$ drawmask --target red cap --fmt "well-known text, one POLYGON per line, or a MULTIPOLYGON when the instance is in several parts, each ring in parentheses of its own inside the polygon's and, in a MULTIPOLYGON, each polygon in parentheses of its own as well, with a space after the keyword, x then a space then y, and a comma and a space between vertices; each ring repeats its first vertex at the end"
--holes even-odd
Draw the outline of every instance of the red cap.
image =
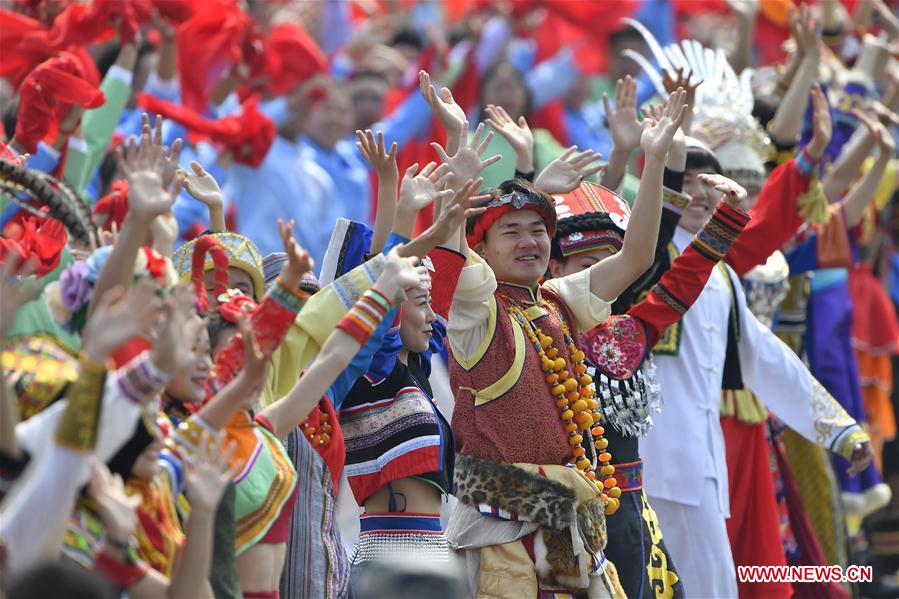
POLYGON ((291 23, 282 23, 273 28, 265 44, 263 74, 270 78, 267 87, 274 95, 283 95, 289 93, 299 84, 317 74, 327 72, 328 60, 317 44, 302 26, 291 23))

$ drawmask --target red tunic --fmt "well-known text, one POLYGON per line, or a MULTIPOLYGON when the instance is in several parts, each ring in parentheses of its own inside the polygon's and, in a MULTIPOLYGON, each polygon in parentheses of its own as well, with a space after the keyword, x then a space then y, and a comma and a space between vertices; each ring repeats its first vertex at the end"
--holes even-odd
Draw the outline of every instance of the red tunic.
POLYGON ((513 301, 517 302, 543 333, 551 337, 561 357, 571 364, 571 357, 563 336, 562 323, 552 310, 543 307, 547 301, 555 304, 575 335, 574 322, 561 298, 549 289, 539 287, 536 297, 531 289, 507 283, 499 283, 493 298, 497 306, 496 321, 489 347, 479 361, 467 370, 455 359, 450 362, 450 381, 455 393, 455 404, 452 423, 459 452, 481 458, 509 463, 562 464, 569 462, 571 450, 555 401, 545 380, 539 356, 519 324, 508 313, 513 301), (473 397, 473 390, 481 390, 504 378, 510 387, 494 399, 473 397), (523 365, 515 367, 515 336, 524 334, 523 365))

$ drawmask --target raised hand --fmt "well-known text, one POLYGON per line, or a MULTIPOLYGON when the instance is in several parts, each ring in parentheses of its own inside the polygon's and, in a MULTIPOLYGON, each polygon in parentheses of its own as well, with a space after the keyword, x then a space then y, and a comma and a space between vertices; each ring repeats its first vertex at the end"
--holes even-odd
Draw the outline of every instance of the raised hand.
POLYGON ((820 159, 831 139, 833 131, 832 124, 832 120, 829 103, 819 84, 816 84, 811 92, 811 98, 813 117, 813 134, 807 148, 809 155, 815 160, 820 159))
POLYGON ((161 117, 157 117, 156 134, 151 134, 148 117, 145 113, 139 147, 135 145, 134 138, 130 139, 125 149, 117 148, 116 157, 119 170, 129 181, 129 216, 142 222, 147 223, 158 216, 169 212, 183 184, 183 176, 176 172, 171 190, 164 187, 164 174, 167 160, 165 148, 161 145, 161 117))
POLYGON ((210 226, 212 230, 217 231, 226 230, 223 195, 217 182, 198 162, 192 161, 190 166, 193 173, 189 173, 183 169, 178 170, 184 187, 192 197, 207 206, 210 217, 210 226))
POLYGON ((314 267, 314 261, 306 250, 297 243, 293 236, 294 220, 289 221, 286 225, 281 219, 278 219, 278 229, 287 258, 287 262, 282 269, 279 277, 282 285, 288 289, 293 290, 297 288, 303 275, 311 271, 314 267))
POLYGON ((816 65, 820 61, 821 53, 821 42, 818 33, 816 20, 808 6, 806 4, 802 4, 797 11, 793 5, 789 5, 791 31, 796 43, 797 53, 804 58, 808 59, 816 65))
POLYGON ((394 305, 406 300, 405 289, 418 288, 428 289, 431 285, 430 276, 426 267, 419 265, 418 257, 412 256, 404 257, 400 254, 404 246, 400 245, 393 248, 387 255, 382 273, 372 287, 387 297, 392 298, 394 305))
POLYGON ((603 100, 608 124, 612 137, 615 150, 621 152, 629 154, 639 146, 643 129, 637 118, 636 101, 636 81, 629 76, 622 80, 617 80, 615 90, 615 106, 613 111, 607 94, 603 94, 603 100))
POLYGON ((723 194, 725 201, 732 207, 740 209, 748 196, 747 191, 741 186, 732 180, 721 175, 713 174, 699 174, 698 179, 704 183, 712 187, 723 194))
POLYGON ((683 88, 686 92, 685 102, 687 105, 686 114, 681 128, 687 133, 691 131, 693 109, 695 102, 695 97, 696 89, 701 85, 703 81, 697 78, 695 83, 691 82, 694 74, 688 68, 685 73, 684 68, 678 68, 673 74, 667 70, 664 71, 663 80, 663 85, 669 96, 679 88, 683 88))
POLYGON ((549 195, 567 193, 577 188, 585 178, 601 171, 605 167, 597 162, 602 158, 599 154, 591 150, 586 150, 577 154, 577 146, 571 146, 560 156, 554 160, 540 173, 535 181, 535 186, 549 195))
POLYGON ((389 152, 386 150, 383 132, 379 131, 377 135, 377 141, 375 141, 375 135, 370 129, 363 132, 357 129, 356 134, 358 140, 356 144, 362 155, 369 163, 375 171, 380 179, 392 175, 395 181, 398 176, 398 169, 396 159, 398 146, 396 142, 392 143, 389 152))
POLYGON ((438 95, 437 91, 431 83, 430 75, 422 69, 419 73, 420 85, 420 91, 435 116, 443 125, 446 130, 448 138, 457 138, 460 132, 467 129, 467 119, 464 111, 455 101, 450 90, 445 87, 441 88, 438 95))
POLYGON ((116 545, 124 546, 129 544, 137 524, 137 515, 136 511, 142 501, 142 495, 138 493, 130 496, 126 493, 122 477, 117 474, 112 474, 106 465, 93 458, 90 463, 91 473, 88 488, 89 494, 95 505, 105 530, 105 537, 116 545))
POLYGON ((37 298, 40 293, 40 287, 34 280, 29 278, 35 271, 38 263, 35 259, 22 260, 20 255, 15 248, 11 248, 5 255, 0 276, 2 283, 2 293, 0 293, 0 337, 4 334, 22 305, 37 298))
POLYGON ((92 361, 102 363, 119 347, 131 338, 148 333, 156 323, 163 304, 158 285, 147 279, 143 279, 126 291, 119 287, 115 287, 104 293, 89 317, 82 334, 83 341, 82 348, 92 361))
POLYGON ((242 470, 243 464, 229 465, 237 446, 232 440, 223 454, 222 449, 222 439, 216 440, 211 433, 204 431, 201 438, 198 452, 183 461, 186 468, 186 490, 192 509, 201 509, 209 513, 215 511, 228 484, 242 470))
POLYGON ((495 131, 507 141, 516 153, 516 170, 525 173, 533 172, 533 157, 534 137, 524 116, 519 117, 517 123, 512 119, 502 106, 486 105, 485 111, 488 116, 486 123, 492 127, 495 131))
POLYGON ((714 150, 731 140, 737 135, 737 130, 734 126, 727 123, 714 121, 709 121, 697 124, 693 127, 692 136, 707 144, 710 149, 714 150))
POLYGON ((673 93, 669 97, 658 121, 652 118, 647 111, 644 111, 645 119, 643 125, 644 129, 640 141, 640 145, 647 157, 651 156, 660 160, 664 161, 667 153, 673 141, 675 133, 682 123, 685 117, 687 107, 685 103, 686 91, 680 88, 673 93))
POLYGON ((458 236, 466 218, 482 214, 487 208, 475 207, 476 203, 489 199, 489 195, 477 196, 473 195, 483 183, 483 178, 466 181, 456 192, 449 190, 445 193, 451 196, 430 227, 400 249, 399 254, 404 257, 422 257, 438 245, 443 245, 451 249, 459 250, 458 236))
POLYGON ((450 185, 454 187, 460 186, 469 180, 476 178, 483 169, 501 159, 499 154, 482 161, 482 156, 493 136, 493 132, 484 133, 485 129, 484 124, 480 123, 470 142, 466 146, 465 139, 467 127, 467 121, 459 135, 458 150, 451 158, 440 144, 431 142, 431 145, 435 150, 443 163, 447 165, 452 176, 450 185))
POLYGON ((224 203, 222 191, 215 179, 196 161, 191 161, 190 166, 193 172, 189 173, 183 169, 178 169, 183 176, 183 186, 193 198, 199 201, 210 208, 216 207, 223 208, 224 203))
POLYGON ((187 368, 192 368, 195 363, 196 355, 200 348, 195 342, 206 323, 196 313, 196 301, 192 287, 186 284, 181 284, 175 288, 171 296, 165 299, 161 310, 162 314, 161 324, 155 332, 152 358, 155 365, 161 370, 173 377, 187 368))
POLYGON ((453 195, 452 190, 439 191, 441 187, 448 181, 450 174, 448 164, 442 164, 438 167, 435 162, 429 162, 419 173, 417 163, 406 169, 401 183, 399 195, 399 209, 408 211, 416 214, 436 200, 443 200, 453 195))

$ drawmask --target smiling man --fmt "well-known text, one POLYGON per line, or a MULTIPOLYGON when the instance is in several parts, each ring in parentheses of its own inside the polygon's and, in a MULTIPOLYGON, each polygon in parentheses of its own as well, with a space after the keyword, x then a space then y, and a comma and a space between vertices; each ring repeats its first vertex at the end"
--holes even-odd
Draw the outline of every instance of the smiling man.
POLYGON ((640 142, 646 158, 640 190, 632 215, 631 232, 619 253, 579 273, 541 283, 550 259, 550 241, 556 226, 555 200, 522 180, 507 181, 491 192, 486 211, 467 224, 469 250, 449 318, 449 337, 452 350, 451 383, 456 392, 452 426, 458 443, 454 495, 460 500, 447 529, 449 543, 465 555, 472 595, 536 597, 538 592, 596 592, 598 597, 622 593, 614 568, 604 557, 605 536, 604 513, 613 513, 619 506, 620 490, 606 465, 610 459, 583 354, 575 345, 575 336, 608 318, 612 300, 653 263, 662 199, 662 173, 668 149, 683 116, 683 92, 673 93, 658 124, 649 119, 640 142))

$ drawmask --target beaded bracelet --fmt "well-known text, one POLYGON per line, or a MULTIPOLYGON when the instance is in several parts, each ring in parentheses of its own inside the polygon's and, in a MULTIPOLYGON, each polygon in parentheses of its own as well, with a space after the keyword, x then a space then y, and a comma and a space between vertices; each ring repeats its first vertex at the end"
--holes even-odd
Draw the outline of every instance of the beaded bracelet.
POLYGON ((353 307, 338 324, 337 328, 342 330, 358 341, 360 345, 364 345, 387 314, 390 304, 383 295, 374 290, 367 290, 360 298, 353 307))

